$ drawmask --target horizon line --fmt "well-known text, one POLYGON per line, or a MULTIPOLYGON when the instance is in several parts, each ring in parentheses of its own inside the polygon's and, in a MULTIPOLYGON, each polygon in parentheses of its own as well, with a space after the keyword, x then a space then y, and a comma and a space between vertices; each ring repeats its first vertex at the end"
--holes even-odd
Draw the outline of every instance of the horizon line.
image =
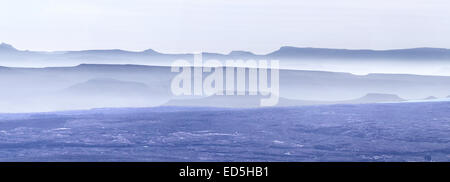
POLYGON ((203 53, 201 54, 208 53, 212 54, 229 55, 235 52, 244 52, 256 55, 262 56, 271 54, 280 50, 283 48, 287 48, 308 49, 315 49, 334 50, 357 51, 372 51, 376 52, 389 51, 403 50, 424 49, 439 49, 450 50, 450 48, 434 47, 425 46, 423 47, 398 48, 390 49, 367 49, 363 48, 359 49, 339 48, 314 47, 306 46, 289 46, 291 45, 280 46, 279 48, 264 54, 258 54, 251 51, 245 50, 232 50, 227 53, 223 53, 208 51, 201 51, 185 52, 171 53, 167 53, 162 51, 158 51, 152 48, 145 49, 140 51, 136 50, 131 50, 115 48, 107 49, 90 49, 68 50, 54 50, 38 51, 26 49, 18 49, 11 44, 4 42, 0 42, 0 46, 9 46, 17 51, 32 52, 56 53, 61 52, 61 53, 70 52, 94 51, 120 51, 136 53, 140 53, 148 51, 152 51, 156 53, 165 54, 196 54, 203 53))

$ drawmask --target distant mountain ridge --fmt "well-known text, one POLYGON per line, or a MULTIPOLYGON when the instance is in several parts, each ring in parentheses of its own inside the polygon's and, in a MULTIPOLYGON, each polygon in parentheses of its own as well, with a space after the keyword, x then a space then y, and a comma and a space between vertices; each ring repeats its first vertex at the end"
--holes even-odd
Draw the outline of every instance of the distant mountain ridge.
POLYGON ((358 58, 381 59, 446 59, 450 59, 450 49, 436 48, 417 48, 405 49, 383 50, 372 50, 364 49, 360 50, 338 49, 314 48, 283 47, 280 48, 280 49, 267 55, 269 56, 278 57, 289 57, 320 58, 324 59, 331 58, 343 58, 347 59, 358 58))
MULTIPOLYGON (((369 59, 425 59, 446 60, 450 60, 450 49, 425 47, 418 48, 383 50, 357 49, 342 49, 320 48, 304 47, 282 46, 278 50, 265 54, 255 54, 249 51, 241 50, 232 51, 228 54, 215 53, 209 52, 203 52, 203 56, 212 57, 227 58, 240 57, 261 58, 259 57, 280 58, 290 58, 309 59, 313 58, 318 59, 362 59, 360 58, 369 59)), ((190 53, 180 54, 169 54, 158 52, 152 49, 149 49, 141 51, 129 51, 118 49, 106 49, 104 50, 90 50, 70 51, 44 52, 48 55, 73 55, 96 56, 116 56, 120 55, 137 56, 191 56, 194 55, 190 53)), ((11 54, 25 52, 36 54, 43 54, 43 52, 18 50, 9 44, 1 43, 0 46, 0 54, 11 54)))
POLYGON ((5 43, 1 43, 0 46, 0 52, 9 51, 19 51, 16 49, 11 45, 5 43))
MULTIPOLYGON (((0 84, 4 86, 0 91, 0 112, 25 112, 85 109, 104 107, 146 107, 162 105, 176 105, 224 107, 259 107, 262 96, 245 96, 209 97, 198 98, 171 95, 171 82, 178 73, 172 72, 170 66, 157 66, 102 64, 83 64, 78 66, 69 67, 23 68, 0 67, 0 84)), ((404 99, 409 101, 424 98, 432 95, 441 99, 449 95, 450 91, 450 76, 432 76, 388 74, 355 75, 347 73, 316 71, 288 70, 279 70, 280 76, 279 91, 280 101, 278 106, 290 106, 336 104, 347 104, 400 102, 404 99)), ((440 101, 438 98, 432 101, 440 101)))

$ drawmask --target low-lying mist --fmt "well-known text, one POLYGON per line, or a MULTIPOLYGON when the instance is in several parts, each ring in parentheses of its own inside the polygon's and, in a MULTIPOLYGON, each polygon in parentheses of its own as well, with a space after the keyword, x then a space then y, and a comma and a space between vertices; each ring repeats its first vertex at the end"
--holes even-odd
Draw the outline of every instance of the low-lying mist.
MULTIPOLYGON (((214 107, 228 106, 232 107, 246 105, 245 102, 253 100, 251 96, 246 96, 218 98, 212 97, 204 101, 205 97, 181 96, 173 96, 170 86, 172 79, 179 73, 171 72, 171 67, 132 65, 96 65, 84 64, 73 67, 43 68, 10 68, 4 67, 0 69, 0 83, 3 87, 0 91, 0 113, 21 112, 39 112, 114 107, 149 107, 179 103, 177 100, 187 100, 192 105, 200 106, 204 103, 217 102, 214 107)), ((360 103, 353 100, 372 94, 386 94, 377 100, 390 102, 389 98, 400 98, 395 100, 414 100, 426 98, 432 96, 439 98, 444 98, 450 95, 450 77, 442 76, 428 76, 397 74, 380 74, 358 75, 346 73, 315 71, 287 70, 283 69, 279 71, 280 99, 279 106, 310 105, 328 103, 360 103)), ((246 89, 248 89, 248 80, 246 80, 246 89)), ((203 73, 205 78, 209 73, 203 73)), ((186 105, 184 101, 180 106, 186 105)), ((212 104, 203 104, 207 106, 212 104)))

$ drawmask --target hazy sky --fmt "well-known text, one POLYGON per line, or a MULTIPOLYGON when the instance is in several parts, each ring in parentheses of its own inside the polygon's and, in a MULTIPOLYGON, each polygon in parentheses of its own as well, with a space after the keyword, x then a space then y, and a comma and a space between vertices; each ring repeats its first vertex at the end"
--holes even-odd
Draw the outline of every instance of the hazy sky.
POLYGON ((268 53, 284 45, 306 47, 348 48, 353 49, 382 49, 424 47, 437 47, 450 48, 450 1, 444 0, 276 0, 121 0, 0 0, 0 41, 12 44, 19 49, 38 50, 60 50, 105 49, 116 48, 128 50, 143 50, 149 48, 168 53, 205 51, 226 53, 232 50, 248 50, 258 53, 268 53))

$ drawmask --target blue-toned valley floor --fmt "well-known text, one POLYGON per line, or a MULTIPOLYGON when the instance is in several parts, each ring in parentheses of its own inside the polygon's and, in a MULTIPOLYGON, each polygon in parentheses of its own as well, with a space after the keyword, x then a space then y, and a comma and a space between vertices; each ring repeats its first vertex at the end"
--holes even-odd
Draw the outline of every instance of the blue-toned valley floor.
POLYGON ((426 103, 378 104, 314 106, 252 109, 188 108, 170 107, 126 109, 99 109, 95 110, 31 114, 0 114, 0 161, 450 161, 450 102, 432 102, 426 103))

